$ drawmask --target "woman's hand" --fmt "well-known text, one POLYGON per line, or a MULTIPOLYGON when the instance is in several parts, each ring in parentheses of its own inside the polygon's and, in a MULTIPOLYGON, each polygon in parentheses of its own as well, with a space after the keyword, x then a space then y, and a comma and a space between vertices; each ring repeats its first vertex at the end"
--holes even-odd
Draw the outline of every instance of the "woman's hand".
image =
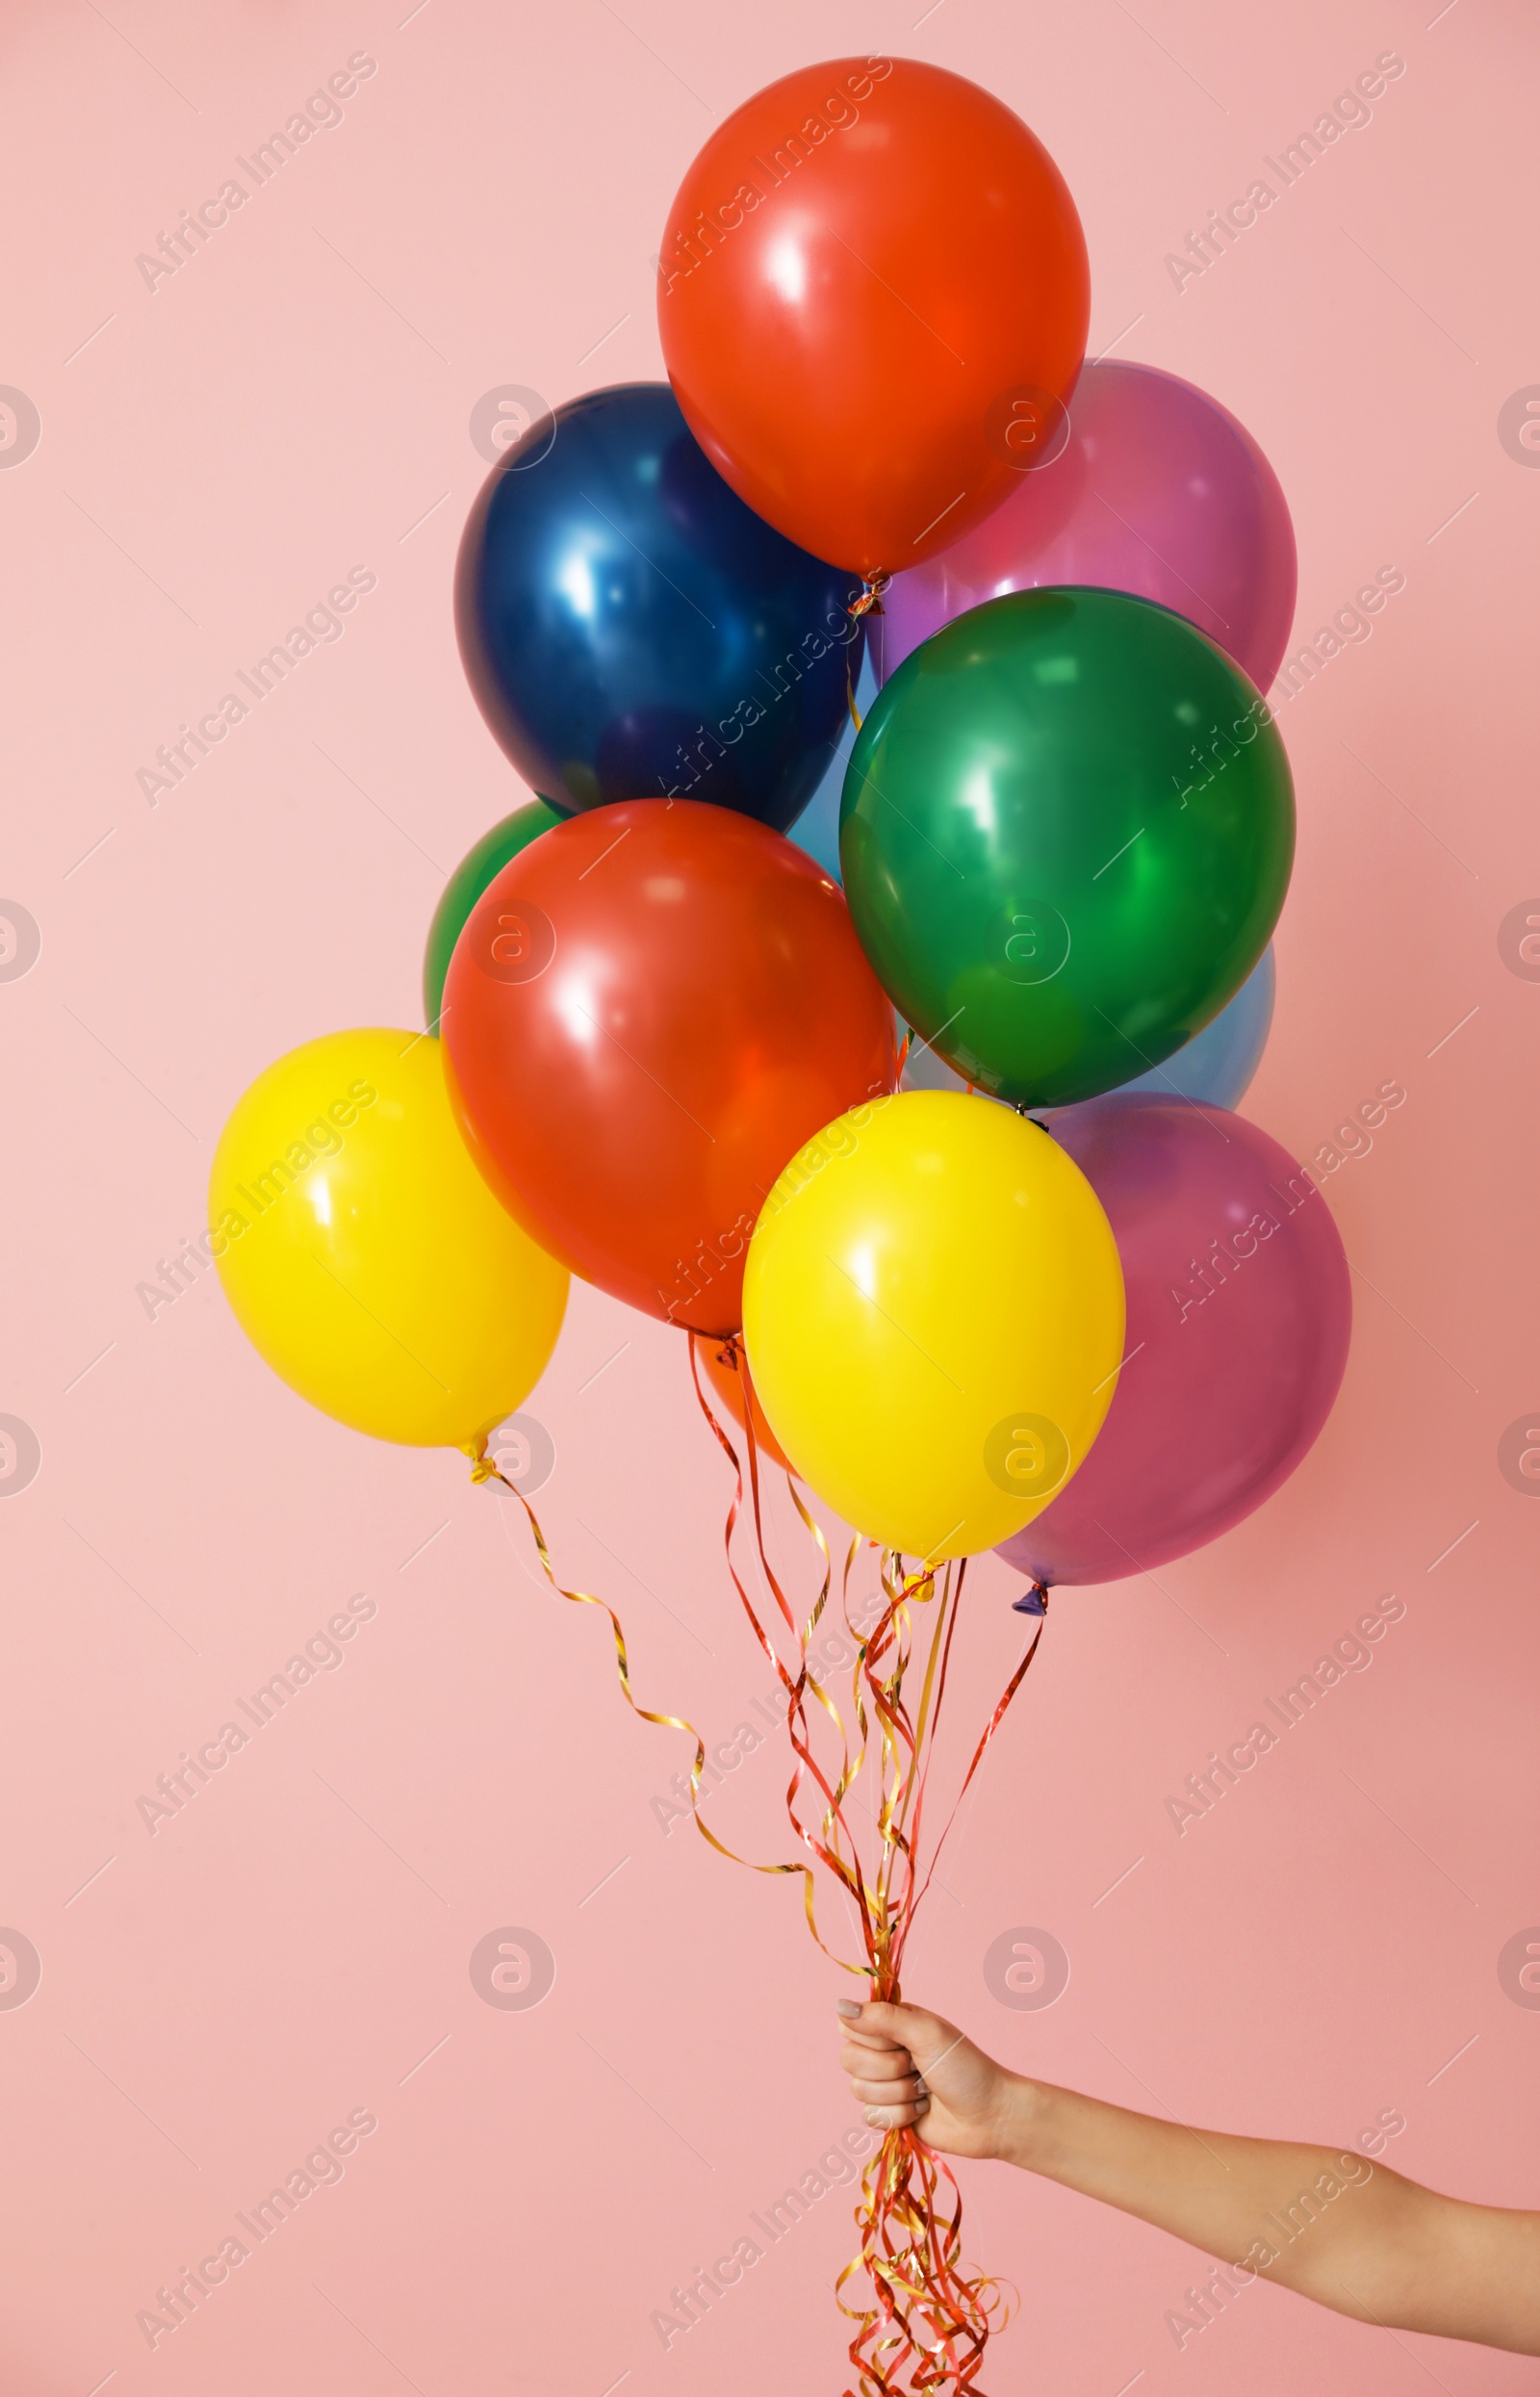
POLYGON ((926 2144, 945 2153, 979 2158, 1001 2155, 1013 2078, 945 2020, 912 2005, 846 2000, 838 2003, 845 2042, 839 2058, 869 2126, 880 2130, 914 2126, 926 2144))
POLYGON ((1003 2070, 942 2018, 913 2006, 842 2001, 842 2064, 871 2128, 913 2128, 928 2146, 948 2154, 1012 2162, 1156 2225, 1220 2261, 1204 2289, 1221 2306, 1259 2275, 1360 2321, 1462 2339, 1540 2357, 1540 2212, 1485 2207, 1442 2196, 1402 2178, 1357 2151, 1239 2137, 1142 2115, 1003 2070))

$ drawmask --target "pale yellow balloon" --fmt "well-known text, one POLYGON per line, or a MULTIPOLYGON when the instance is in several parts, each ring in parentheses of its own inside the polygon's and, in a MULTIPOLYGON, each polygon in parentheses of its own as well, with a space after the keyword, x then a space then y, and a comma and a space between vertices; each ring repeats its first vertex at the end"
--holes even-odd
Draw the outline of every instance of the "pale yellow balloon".
POLYGON ((851 1525, 883 1544, 927 1563, 988 1549, 1020 1530, 1054 1498, 1089 1452, 1115 1391, 1124 1331, 1124 1286, 1114 1234, 1089 1180, 1043 1129, 990 1100, 959 1093, 911 1092, 862 1104, 826 1127, 786 1168, 765 1205, 747 1256, 743 1337, 755 1387, 776 1437, 803 1479, 851 1525))
POLYGON ((450 1112, 439 1041, 425 1034, 376 1028, 332 1033, 295 1049, 265 1070, 239 1100, 218 1142, 210 1185, 210 1227, 220 1278, 238 1321, 266 1361, 303 1398, 348 1426, 383 1439, 414 1445, 473 1444, 521 1405, 548 1363, 562 1324, 570 1277, 504 1211, 475 1167, 450 1112))

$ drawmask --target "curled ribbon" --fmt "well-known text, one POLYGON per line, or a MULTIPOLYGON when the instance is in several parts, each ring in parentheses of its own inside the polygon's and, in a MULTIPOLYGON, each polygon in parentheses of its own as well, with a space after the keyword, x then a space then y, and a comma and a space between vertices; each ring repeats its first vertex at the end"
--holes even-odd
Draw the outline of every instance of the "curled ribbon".
MULTIPOLYGON (((784 1630, 797 1646, 795 1666, 784 1662, 737 1567, 732 1540, 745 1506, 744 1464, 703 1389, 692 1343, 691 1369, 699 1404, 735 1475, 723 1535, 729 1573, 752 1631, 782 1684, 794 1764, 784 1797, 790 1826, 809 1859, 763 1865, 738 1855, 711 1831, 699 1811, 705 1741, 686 1718, 642 1707, 633 1693, 623 1625, 604 1600, 558 1582, 540 1522, 527 1499, 487 1456, 485 1439, 467 1446, 474 1482, 500 1482, 523 1506, 548 1583, 568 1603, 600 1608, 610 1623, 622 1694, 641 1720, 684 1732, 696 1744, 690 1776, 692 1814, 703 1838, 728 1860, 763 1873, 803 1876, 806 1920, 820 1948, 844 1971, 868 1979, 872 1998, 897 2003, 907 1937, 963 1798, 1039 1648, 1041 1620, 985 1728, 921 1881, 921 1832, 932 1752, 942 1705, 967 1559, 907 1573, 897 1552, 879 1551, 881 1601, 875 1617, 859 1630, 851 1614, 850 1583, 857 1558, 875 1543, 853 1537, 841 1573, 841 1612, 855 1650, 850 1690, 854 1738, 808 1653, 832 1593, 833 1565, 826 1540, 789 1471, 785 1481, 795 1511, 822 1559, 821 1582, 808 1614, 801 1622, 766 1552, 753 1387, 740 1338, 724 1341, 719 1360, 738 1373, 743 1390, 749 1503, 758 1564, 784 1630), (827 1946, 817 1923, 815 1865, 833 1873, 860 1928, 864 1961, 849 1962, 827 1946), (882 1788, 875 1811, 876 1858, 868 1870, 845 1810, 870 1755, 882 1788), (808 1692, 828 1715, 839 1743, 839 1764, 831 1774, 813 1749, 808 1692), (905 1686, 916 1660, 916 1608, 933 1608, 917 1709, 911 1711, 905 1686), (822 1803, 808 1811, 805 1788, 822 1803)), ((861 2247, 836 2278, 836 2304, 857 2327, 848 2346, 858 2386, 844 2397, 984 2397, 977 2381, 995 2316, 1009 2311, 1000 2284, 962 2262, 962 2192, 949 2166, 911 2128, 887 2131, 865 2170, 856 2218, 861 2247), (845 2291, 861 2275, 866 2302, 848 2303, 845 2291)))
POLYGON ((706 1761, 705 1742, 688 1719, 642 1707, 631 1688, 628 1650, 621 1620, 607 1603, 592 1593, 564 1586, 556 1577, 541 1524, 527 1499, 487 1456, 485 1438, 464 1448, 472 1465, 472 1481, 477 1485, 494 1480, 518 1499, 527 1518, 543 1571, 555 1593, 569 1603, 599 1608, 607 1617, 612 1631, 620 1687, 625 1699, 639 1718, 654 1725, 681 1730, 695 1742, 695 1755, 690 1770, 692 1812, 699 1831, 708 1843, 728 1860, 757 1871, 780 1874, 803 1872, 808 1882, 808 1906, 809 1922, 812 1919, 811 1870, 799 1862, 764 1865, 740 1857, 716 1837, 699 1812, 700 1783, 706 1761))
MULTIPOLYGON (((908 1934, 962 1802, 1037 1652, 1044 1625, 1040 1621, 978 1742, 922 1879, 921 1837, 932 1755, 943 1702, 967 1559, 907 1573, 896 1552, 880 1551, 881 1606, 875 1620, 859 1633, 850 1614, 850 1577, 863 1541, 853 1539, 841 1580, 842 1611, 856 1650, 851 1688, 854 1739, 828 1691, 811 1675, 808 1650, 831 1592, 830 1558, 824 1537, 788 1473, 791 1502, 824 1559, 821 1585, 807 1620, 799 1624, 765 1550, 753 1387, 741 1340, 724 1341, 719 1359, 740 1375, 752 1510, 759 1566, 783 1622, 798 1643, 796 1670, 783 1663, 737 1570, 732 1545, 744 1502, 744 1474, 736 1450, 706 1398, 692 1351, 692 1374, 703 1411, 733 1469, 736 1482, 724 1532, 729 1570, 751 1626, 782 1681, 795 1766, 785 1799, 792 1829, 854 1904, 865 1961, 833 1960, 868 1978, 874 1998, 897 2002, 908 1934), (865 1869, 845 1808, 870 1751, 881 1778, 874 1867, 865 1869), (831 1779, 812 1753, 807 1706, 809 1684, 840 1740, 840 1764, 831 1779), (798 1796, 810 1782, 824 1802, 816 1827, 799 1813, 798 1796), (928 1643, 916 1641, 916 1609, 933 1607, 928 1643), (919 1704, 911 1711, 905 1691, 922 1653, 919 1704)), ((856 2329, 849 2347, 860 2397, 982 2396, 977 2384, 990 2329, 1009 2309, 999 2283, 962 2263, 962 2194, 950 2168, 912 2129, 888 2130, 866 2168, 856 2217, 861 2246, 836 2281, 836 2302, 856 2329), (845 2292, 860 2275, 865 2302, 848 2303, 845 2292)), ((809 1870, 806 1912, 815 1939, 832 1955, 817 1929, 809 1870)))

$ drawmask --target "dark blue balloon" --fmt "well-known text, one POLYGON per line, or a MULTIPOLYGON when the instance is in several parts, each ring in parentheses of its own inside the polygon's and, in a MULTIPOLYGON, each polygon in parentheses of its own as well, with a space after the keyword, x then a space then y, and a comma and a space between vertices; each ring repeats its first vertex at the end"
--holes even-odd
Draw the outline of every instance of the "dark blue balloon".
POLYGON ((635 797, 683 796, 727 806, 784 832, 817 786, 840 732, 863 653, 863 624, 847 612, 860 581, 798 548, 755 514, 723 480, 691 435, 668 384, 629 384, 581 396, 530 426, 482 487, 462 539, 456 577, 456 616, 461 652, 474 693, 497 740, 536 793, 571 812, 635 797))

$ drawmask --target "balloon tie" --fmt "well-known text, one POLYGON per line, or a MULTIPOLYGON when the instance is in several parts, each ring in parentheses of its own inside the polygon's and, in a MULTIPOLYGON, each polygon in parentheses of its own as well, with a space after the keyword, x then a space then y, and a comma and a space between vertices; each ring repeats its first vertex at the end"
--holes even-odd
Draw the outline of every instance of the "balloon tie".
POLYGON ((863 589, 860 596, 849 604, 849 614, 859 619, 871 612, 884 613, 880 603, 893 580, 888 572, 863 575, 863 589))

